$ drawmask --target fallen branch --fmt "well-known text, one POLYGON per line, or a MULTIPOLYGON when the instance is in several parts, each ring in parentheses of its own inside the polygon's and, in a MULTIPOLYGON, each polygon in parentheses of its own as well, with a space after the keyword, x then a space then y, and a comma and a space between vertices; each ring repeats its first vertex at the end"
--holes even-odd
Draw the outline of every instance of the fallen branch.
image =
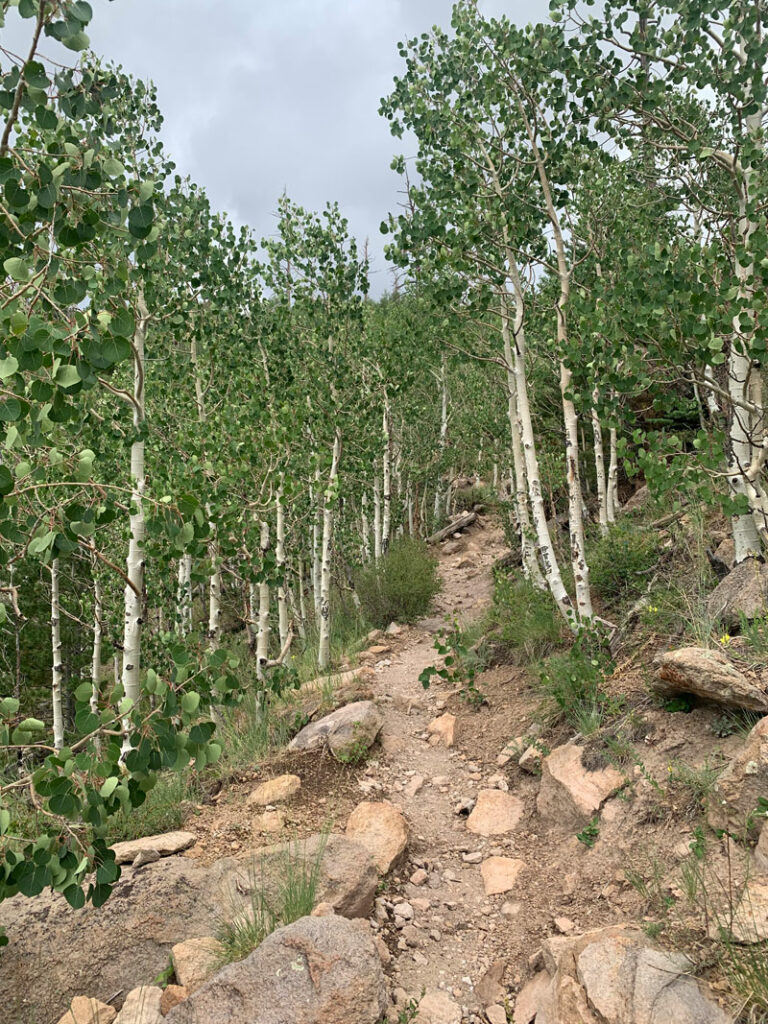
POLYGON ((427 538, 427 543, 432 544, 439 543, 453 534, 462 530, 473 524, 477 518, 476 512, 469 512, 463 514, 454 520, 447 526, 427 538))

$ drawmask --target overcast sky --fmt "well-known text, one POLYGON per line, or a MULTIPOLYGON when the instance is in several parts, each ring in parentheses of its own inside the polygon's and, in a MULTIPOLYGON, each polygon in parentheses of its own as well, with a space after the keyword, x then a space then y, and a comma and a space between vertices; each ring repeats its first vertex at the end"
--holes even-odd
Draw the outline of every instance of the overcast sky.
MULTIPOLYGON (((396 42, 437 25, 449 27, 452 0, 114 0, 91 0, 95 16, 88 30, 95 52, 122 64, 127 72, 156 82, 165 122, 163 139, 180 172, 205 187, 215 207, 227 211, 237 222, 250 224, 259 238, 274 231, 276 202, 282 191, 307 208, 320 209, 327 200, 338 200, 361 244, 369 236, 374 264, 373 293, 392 287, 383 259, 379 223, 398 202, 399 178, 389 168, 393 154, 412 148, 391 137, 386 121, 377 115, 380 98, 389 92, 393 77, 403 69, 396 42)), ((522 23, 545 19, 549 0, 482 0, 485 13, 505 13, 522 23)))

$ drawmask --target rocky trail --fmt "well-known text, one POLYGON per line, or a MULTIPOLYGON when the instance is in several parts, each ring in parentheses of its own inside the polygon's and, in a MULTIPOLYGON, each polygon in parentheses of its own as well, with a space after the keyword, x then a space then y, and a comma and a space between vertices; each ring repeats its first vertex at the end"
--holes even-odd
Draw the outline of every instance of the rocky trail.
MULTIPOLYGON (((645 780, 667 770, 671 757, 701 758, 711 711, 696 710, 679 726, 674 717, 648 707, 637 736, 648 758, 625 775, 605 763, 589 764, 588 749, 571 741, 523 756, 537 700, 522 671, 508 666, 484 672, 479 683, 488 700, 478 709, 440 680, 425 691, 418 675, 436 660, 435 633, 455 619, 466 622, 481 615, 491 600, 493 562, 505 551, 502 533, 492 521, 481 518, 464 533, 443 543, 439 556, 443 587, 431 619, 371 637, 371 649, 361 655, 362 672, 346 674, 353 703, 334 713, 356 743, 377 741, 361 764, 341 763, 328 752, 332 730, 315 749, 286 751, 230 785, 189 818, 182 838, 161 851, 156 840, 126 849, 124 876, 104 909, 73 912, 57 897, 17 898, 0 907, 12 943, 0 964, 6 1009, 13 1024, 55 1024, 73 997, 87 995, 113 1005, 83 1020, 63 1018, 66 1024, 108 1024, 130 990, 154 982, 173 951, 176 987, 123 1007, 118 1024, 158 1024, 167 1012, 170 1024, 210 1024, 209 1006, 229 1006, 232 988, 241 994, 218 1019, 262 1024, 409 1021, 425 1024, 598 1024, 605 1021, 621 1024, 725 1024, 729 1019, 708 989, 692 977, 687 958, 660 950, 636 925, 643 919, 643 901, 628 880, 627 865, 659 848, 678 861, 687 855, 690 829, 649 813, 655 790, 645 780), (279 1005, 290 991, 273 993, 271 1010, 242 1010, 242 986, 227 969, 211 981, 210 939, 225 912, 223 891, 238 900, 249 892, 246 865, 254 853, 290 837, 315 837, 325 824, 331 826, 320 885, 318 914, 367 919, 358 940, 361 965, 372 942, 386 977, 386 990, 369 986, 352 1018, 335 996, 315 1007, 324 983, 313 974, 317 953, 306 953, 314 991, 305 1016, 280 1016, 279 1005)), ((325 949, 329 938, 319 932, 301 936, 300 949, 325 949)), ((720 756, 736 755, 744 739, 732 736, 717 742, 720 756)), ((317 714, 310 731, 332 721, 317 714)), ((345 978, 341 987, 355 992, 355 979, 345 978)), ((273 943, 262 956, 280 956, 273 943)), ((323 959, 322 979, 334 972, 323 959)))

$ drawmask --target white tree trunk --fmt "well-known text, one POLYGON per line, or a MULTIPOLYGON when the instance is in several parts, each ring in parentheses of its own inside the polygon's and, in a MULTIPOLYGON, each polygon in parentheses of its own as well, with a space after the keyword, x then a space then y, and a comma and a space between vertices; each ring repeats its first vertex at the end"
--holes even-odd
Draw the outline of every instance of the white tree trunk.
POLYGON ((378 475, 374 475, 374 482, 373 498, 374 504, 374 557, 377 562, 382 557, 383 549, 382 522, 381 493, 381 489, 378 475))
POLYGON ((610 428, 609 441, 609 464, 606 499, 606 516, 609 524, 615 523, 620 507, 618 492, 618 462, 617 439, 617 428, 610 428))
POLYGON ((280 643, 281 650, 287 641, 289 627, 289 617, 286 593, 285 577, 285 520, 284 507, 282 499, 282 482, 276 496, 276 567, 281 576, 281 581, 278 587, 278 623, 280 643))
POLYGON ((408 524, 408 535, 412 538, 415 534, 414 502, 412 482, 409 478, 406 487, 407 518, 408 524))
POLYGON ((436 526, 441 510, 441 492, 440 481, 443 468, 443 458, 447 445, 449 400, 447 384, 447 359, 444 352, 441 359, 441 367, 439 379, 441 399, 441 420, 439 440, 439 450, 438 475, 435 494, 433 522, 436 526))
MULTIPOLYGON (((269 583, 263 578, 258 587, 259 609, 256 656, 257 660, 257 674, 259 679, 263 679, 264 670, 269 659, 270 623, 269 619, 270 605, 270 590, 269 583)), ((266 555, 270 547, 270 533, 269 524, 263 520, 260 525, 260 547, 262 559, 262 573, 264 566, 266 555)))
POLYGON ((298 588, 299 610, 300 621, 302 625, 300 628, 300 635, 302 639, 306 639, 306 632, 305 625, 307 622, 307 614, 305 594, 304 561, 302 557, 299 561, 298 572, 298 588))
POLYGON ((53 744, 56 751, 61 750, 64 746, 64 726, 62 704, 63 674, 62 655, 62 646, 60 628, 59 559, 55 557, 51 564, 51 633, 52 655, 52 702, 53 724, 53 744))
POLYGON ((370 538, 370 529, 367 511, 368 505, 367 494, 363 493, 361 501, 361 536, 362 540, 361 549, 361 556, 364 563, 369 562, 371 557, 370 538))
MULTIPOLYGON (((594 452, 598 505, 598 516, 601 533, 605 534, 608 529, 608 492, 605 467, 602 428, 597 408, 593 407, 591 412, 594 441, 594 452)), ((593 394, 593 400, 597 400, 597 390, 593 394)))
POLYGON ((176 632, 183 637, 191 631, 192 619, 192 593, 191 582, 192 556, 184 553, 179 560, 177 584, 176 632))
POLYGON ((539 565, 529 511, 525 458, 523 449, 522 430, 517 395, 517 384, 514 370, 515 358, 513 354, 507 300, 505 295, 502 299, 501 315, 508 401, 507 407, 514 466, 514 483, 515 509, 520 537, 522 561, 524 575, 534 586, 541 588, 546 585, 539 565))
POLYGON ((100 694, 100 682, 102 651, 102 641, 103 631, 102 626, 103 604, 101 585, 99 580, 94 571, 93 575, 94 595, 94 622, 91 669, 91 679, 92 687, 90 703, 92 713, 98 713, 98 705, 100 694))
POLYGON ((322 508, 319 483, 321 478, 318 469, 315 476, 315 489, 310 488, 310 500, 315 508, 312 531, 312 587, 317 629, 320 629, 321 603, 321 573, 320 550, 320 536, 322 508))
POLYGON ((526 349, 524 322, 524 297, 516 263, 510 252, 509 272, 514 291, 515 313, 512 332, 517 405, 532 518, 538 544, 539 556, 549 589, 561 613, 573 631, 577 631, 578 625, 573 605, 563 583, 559 567, 547 525, 547 518, 542 489, 528 393, 527 374, 525 365, 526 349))
MULTIPOLYGON (((127 563, 127 581, 124 594, 125 611, 124 616, 122 683, 125 697, 130 698, 136 706, 141 698, 141 642, 145 565, 144 557, 145 525, 143 502, 146 481, 145 474, 145 444, 143 440, 136 440, 132 443, 130 458, 131 496, 130 535, 127 563)), ((137 303, 138 316, 133 342, 134 383, 133 388, 133 425, 137 434, 142 431, 145 419, 145 354, 146 332, 149 316, 142 291, 138 292, 137 303)), ((130 748, 129 731, 130 723, 126 717, 124 724, 123 756, 130 748)))
POLYGON ((325 671, 330 663, 330 611, 331 567, 334 503, 334 496, 337 484, 339 463, 341 454, 341 437, 337 430, 334 442, 332 460, 327 489, 324 502, 321 568, 321 607, 318 664, 320 671, 325 671))
POLYGON ((392 498, 392 447, 391 424, 391 412, 387 401, 383 415, 383 433, 384 437, 383 466, 383 506, 381 530, 381 548, 382 554, 386 554, 390 542, 392 498))
MULTIPOLYGON (((586 547, 584 525, 584 504, 580 481, 578 425, 575 407, 568 395, 571 385, 572 373, 562 362, 560 368, 560 381, 565 427, 566 449, 566 463, 569 503, 569 525, 571 545, 571 557, 575 584, 578 613, 581 622, 588 622, 593 616, 589 578, 589 569, 586 557, 586 547)), ((564 320, 565 312, 560 310, 560 319, 564 320)))
POLYGON ((208 628, 209 646, 211 650, 215 650, 219 645, 221 632, 220 622, 221 618, 221 605, 222 577, 219 562, 218 546, 214 542, 209 545, 209 556, 212 562, 212 573, 209 583, 209 601, 208 628))

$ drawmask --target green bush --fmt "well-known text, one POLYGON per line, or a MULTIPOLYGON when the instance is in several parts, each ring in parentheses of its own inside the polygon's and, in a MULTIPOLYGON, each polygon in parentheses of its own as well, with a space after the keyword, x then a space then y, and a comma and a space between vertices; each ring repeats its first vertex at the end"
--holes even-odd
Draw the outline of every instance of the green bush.
POLYGON ((644 532, 625 520, 610 527, 607 533, 593 541, 588 552, 588 560, 590 567, 590 580, 595 592, 608 606, 615 607, 636 599, 644 592, 649 581, 649 572, 659 559, 658 538, 652 532, 644 532))
POLYGON ((384 629, 392 621, 411 623, 426 615, 433 599, 440 589, 440 583, 437 571, 437 561, 425 543, 412 538, 400 538, 392 544, 388 553, 375 563, 359 572, 356 582, 356 587, 365 615, 374 626, 384 629))
POLYGON ((489 614, 489 630, 488 645, 497 659, 507 663, 530 664, 554 652, 564 641, 563 621, 549 592, 539 590, 527 582, 500 576, 496 579, 493 604, 489 614))
POLYGON ((539 686, 544 698, 542 714, 552 724, 565 721, 584 736, 594 734, 611 718, 621 710, 621 703, 608 695, 603 688, 606 665, 605 659, 598 656, 591 657, 578 642, 565 654, 551 656, 541 664, 539 674, 539 686))

